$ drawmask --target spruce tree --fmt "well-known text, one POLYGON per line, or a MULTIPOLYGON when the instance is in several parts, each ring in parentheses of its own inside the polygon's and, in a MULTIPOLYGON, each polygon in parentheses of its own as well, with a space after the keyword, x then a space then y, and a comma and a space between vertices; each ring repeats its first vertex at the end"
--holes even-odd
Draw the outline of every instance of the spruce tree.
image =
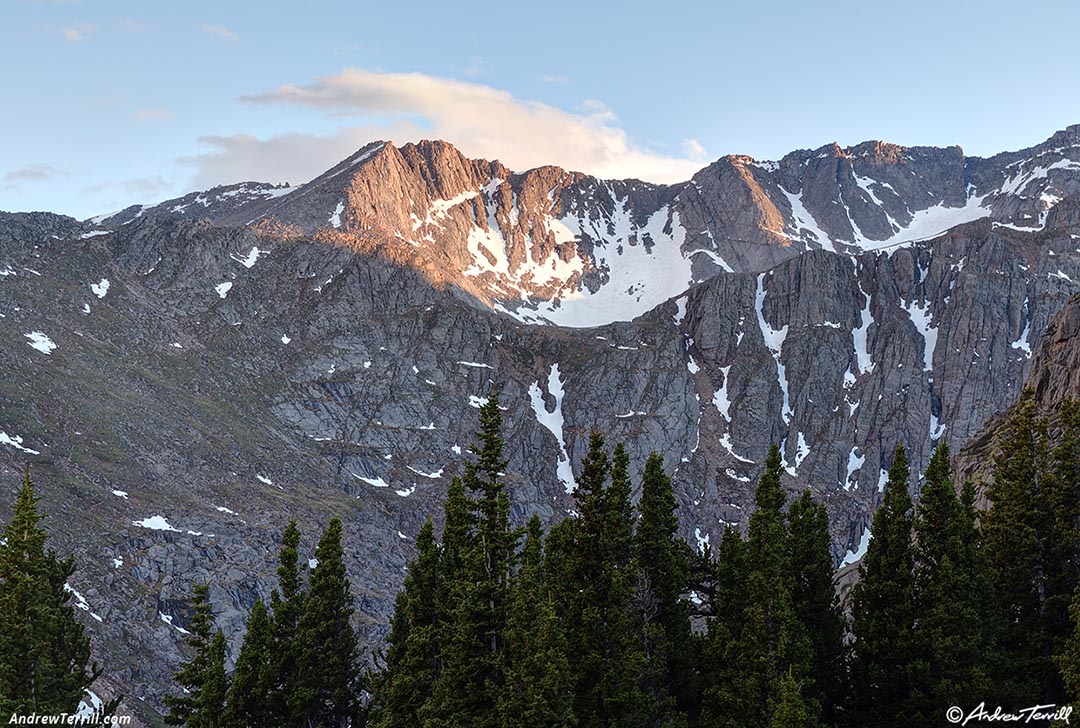
MULTIPOLYGON (((45 551, 47 533, 38 525, 42 519, 27 467, 15 505, 12 521, 5 527, 0 545, 0 714, 7 716, 17 713, 56 714, 75 711, 84 692, 101 673, 96 666, 90 666, 90 642, 75 617, 65 585, 75 570, 74 558, 59 559, 54 551, 45 551)), ((109 713, 116 707, 118 699, 106 706, 109 713)))
POLYGON ((1050 679, 1046 672, 1055 668, 1044 654, 1043 612, 1050 541, 1054 513, 1046 511, 1050 501, 1048 490, 1048 446, 1045 425, 1036 417, 1034 401, 1029 396, 1022 400, 1006 422, 999 452, 995 460, 995 477, 987 492, 991 505, 982 522, 993 582, 993 597, 997 611, 998 639, 1003 651, 1001 664, 997 665, 995 684, 1006 704, 1027 704, 1042 697, 1042 686, 1050 679))
POLYGON ((542 548, 543 530, 539 518, 535 515, 529 522, 519 570, 513 584, 506 637, 506 683, 497 697, 501 728, 567 728, 573 725, 573 683, 567 658, 565 637, 547 587, 542 548))
POLYGON ((746 712, 740 717, 749 725, 768 725, 778 698, 782 676, 790 669, 795 680, 801 684, 809 679, 813 656, 812 644, 794 609, 788 552, 788 537, 783 511, 786 498, 781 486, 782 463, 778 447, 773 444, 768 454, 765 471, 760 480, 755 495, 756 509, 750 520, 746 593, 745 621, 736 650, 741 682, 739 686, 746 712))
MULTIPOLYGON (((1063 643, 1073 635, 1074 627, 1070 611, 1080 580, 1080 404, 1073 400, 1064 400, 1058 408, 1056 425, 1057 443, 1051 454, 1051 472, 1048 482, 1046 510, 1053 514, 1051 534, 1048 538, 1045 574, 1046 594, 1044 604, 1044 655, 1060 650, 1063 643)), ((1044 701, 1062 702, 1066 684, 1057 676, 1049 674, 1050 684, 1044 684, 1044 701)))
POLYGON ((744 683, 738 653, 746 605, 747 545, 736 528, 727 526, 716 554, 714 569, 716 586, 713 601, 713 616, 709 621, 701 667, 703 678, 703 692, 700 724, 702 728, 718 728, 742 725, 740 717, 746 709, 745 696, 741 688, 744 683))
POLYGON ((428 519, 417 536, 418 557, 409 566, 402 590, 398 594, 385 654, 385 665, 375 684, 375 728, 415 728, 421 724, 420 713, 424 702, 431 694, 437 675, 439 621, 437 607, 440 550, 435 542, 432 524, 428 519))
POLYGON ((768 728, 818 728, 821 724, 814 712, 803 697, 804 689, 794 677, 793 671, 789 669, 782 678, 779 687, 779 697, 768 728))
POLYGON ((175 681, 183 691, 183 695, 169 695, 163 699, 170 712, 164 719, 165 724, 184 726, 188 728, 218 728, 224 724, 224 711, 229 684, 225 672, 225 641, 221 631, 214 631, 212 608, 208 600, 208 584, 202 583, 194 586, 192 602, 193 613, 186 645, 194 653, 190 659, 182 662, 175 676, 175 681))
POLYGON ((696 719, 701 697, 687 604, 679 597, 687 587, 689 576, 689 548, 678 536, 677 504, 672 489, 670 479, 664 471, 662 456, 652 452, 646 462, 642 478, 642 490, 638 508, 640 515, 634 539, 635 567, 648 586, 654 603, 655 621, 661 636, 660 654, 650 658, 659 664, 659 684, 651 688, 653 693, 669 695, 675 699, 677 707, 691 719, 696 719))
POLYGON ((580 515, 571 531, 574 538, 565 563, 567 602, 566 623, 568 643, 574 646, 569 655, 576 682, 574 713, 581 728, 612 725, 629 726, 643 725, 650 717, 650 706, 643 688, 648 667, 643 646, 631 620, 631 604, 637 580, 628 565, 633 549, 627 525, 633 521, 629 507, 626 451, 620 448, 614 462, 608 459, 601 433, 594 431, 590 437, 590 448, 583 461, 575 497, 580 515))
POLYGON ((1080 707, 1080 589, 1078 589, 1070 606, 1069 612, 1072 631, 1068 638, 1064 641, 1054 659, 1065 688, 1066 699, 1075 707, 1080 707))
MULTIPOLYGON (((422 724, 430 728, 457 727, 496 728, 498 720, 498 696, 505 682, 505 634, 508 615, 510 578, 512 574, 517 535, 509 526, 509 499, 503 483, 505 461, 497 394, 493 392, 480 410, 480 427, 471 450, 474 457, 466 466, 463 483, 471 498, 461 502, 469 505, 468 515, 456 514, 452 525, 448 509, 447 532, 454 524, 460 543, 453 545, 460 574, 448 575, 446 601, 449 610, 439 638, 441 668, 431 698, 421 709, 422 724)), ((443 544, 449 553, 452 546, 443 544)))
POLYGON ((295 686, 289 696, 290 713, 299 726, 345 727, 353 722, 358 712, 357 696, 360 674, 357 658, 358 643, 350 621, 354 610, 352 596, 343 558, 341 521, 336 517, 331 519, 317 546, 315 553, 316 565, 311 574, 302 612, 297 626, 296 643, 297 668, 295 686))
POLYGON ((903 445, 897 445, 890 468, 882 502, 872 521, 873 536, 859 569, 859 579, 852 591, 852 632, 854 639, 852 660, 853 696, 852 716, 854 724, 901 728, 911 723, 901 710, 910 702, 911 692, 906 670, 911 660, 911 637, 916 617, 914 601, 913 506, 909 491, 909 465, 903 445))
POLYGON ((224 724, 238 728, 267 725, 274 723, 274 717, 269 712, 269 696, 271 677, 268 656, 273 653, 271 647, 272 633, 270 619, 263 601, 257 598, 247 621, 246 630, 230 683, 227 699, 224 724))
POLYGON ((299 569, 299 552, 300 532, 295 520, 289 522, 282 536, 277 572, 278 588, 271 592, 272 631, 271 648, 269 655, 270 690, 269 713, 284 721, 291 715, 290 696, 296 687, 297 671, 297 654, 299 647, 297 640, 297 629, 304 607, 304 592, 299 569))
POLYGON ((991 684, 986 675, 987 664, 992 661, 988 610, 989 588, 971 508, 972 491, 968 488, 966 504, 958 498, 951 479, 948 447, 943 442, 936 449, 930 461, 916 514, 915 603, 917 618, 912 636, 914 659, 909 663, 908 678, 913 687, 910 705, 916 722, 940 721, 941 711, 951 705, 977 705, 987 694, 991 684))
POLYGON ((813 680, 803 687, 821 706, 821 719, 827 724, 838 724, 846 708, 848 664, 844 641, 845 624, 834 585, 828 518, 824 505, 813 502, 809 489, 791 504, 788 512, 789 534, 788 545, 792 584, 792 600, 796 616, 807 631, 813 650, 811 673, 813 680))

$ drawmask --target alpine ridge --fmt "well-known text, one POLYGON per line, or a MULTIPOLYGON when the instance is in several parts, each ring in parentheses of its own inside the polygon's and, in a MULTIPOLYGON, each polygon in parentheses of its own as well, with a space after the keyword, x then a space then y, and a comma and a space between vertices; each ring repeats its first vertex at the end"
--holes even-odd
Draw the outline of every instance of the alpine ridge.
POLYGON ((480 404, 497 388, 509 441, 523 445, 507 454, 514 523, 536 514, 548 522, 565 517, 592 427, 625 444, 636 469, 651 450, 664 453, 688 539, 715 543, 727 523, 746 529, 768 444, 780 444, 787 490, 809 489, 828 509, 836 565, 857 562, 870 539, 869 523, 897 442, 906 445, 913 472, 922 472, 939 440, 957 450, 1018 396, 1049 324, 1080 289, 1080 126, 1072 126, 1034 147, 981 160, 960 151, 869 142, 792 152, 774 163, 726 156, 677 186, 600 179, 550 166, 515 173, 496 161, 470 160, 446 142, 372 143, 303 186, 245 182, 81 221, 47 213, 0 213, 0 477, 11 495, 29 461, 61 549, 74 551, 80 565, 75 584, 108 684, 156 710, 177 662, 192 581, 210 581, 209 598, 235 658, 245 613, 273 587, 273 549, 290 517, 311 534, 333 514, 341 519, 362 634, 374 644, 382 635, 417 534, 427 515, 439 513, 451 476, 460 471, 480 404))

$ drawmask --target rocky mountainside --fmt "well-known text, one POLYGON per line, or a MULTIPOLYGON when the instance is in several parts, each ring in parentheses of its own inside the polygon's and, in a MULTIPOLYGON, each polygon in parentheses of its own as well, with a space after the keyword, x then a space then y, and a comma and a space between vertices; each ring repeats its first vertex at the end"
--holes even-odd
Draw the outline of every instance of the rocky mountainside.
POLYGON ((674 477, 686 538, 704 544, 727 524, 747 525, 754 483, 769 442, 781 442, 791 491, 809 487, 830 509, 837 565, 860 557, 891 452, 901 440, 919 469, 941 438, 956 448, 1017 397, 1050 321, 1080 289, 1080 126, 1030 149, 979 160, 954 149, 905 148, 877 142, 796 152, 775 163, 728 156, 676 186, 601 180, 551 167, 515 173, 496 162, 468 160, 447 143, 373 144, 300 188, 244 182, 81 222, 47 213, 0 214, 0 482, 6 483, 0 516, 6 517, 23 463, 31 462, 59 548, 75 550, 81 567, 73 580, 113 688, 125 690, 134 709, 157 710, 176 663, 192 582, 208 578, 219 622, 236 650, 246 610, 272 588, 276 541, 291 516, 305 528, 308 549, 331 514, 343 519, 362 628, 373 644, 382 634, 417 531, 465 460, 478 404, 497 386, 505 409, 514 515, 559 519, 571 508, 575 472, 593 426, 626 444, 638 466, 651 449, 663 453, 674 477))
MULTIPOLYGON (((1051 321, 1033 358, 1024 386, 1029 390, 1039 412, 1050 416, 1065 399, 1080 400, 1080 294, 1071 298, 1051 321)), ((980 484, 987 484, 993 479, 994 457, 998 448, 998 438, 1014 408, 1010 407, 991 417, 976 435, 970 438, 955 459, 957 469, 961 476, 980 484)))

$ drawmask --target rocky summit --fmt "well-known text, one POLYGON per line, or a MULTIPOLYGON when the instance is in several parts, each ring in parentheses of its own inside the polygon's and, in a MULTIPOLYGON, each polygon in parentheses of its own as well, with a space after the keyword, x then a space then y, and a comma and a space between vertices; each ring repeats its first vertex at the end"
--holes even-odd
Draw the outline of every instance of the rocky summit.
MULTIPOLYGON (((575 473, 593 427, 626 445, 637 468, 656 450, 673 476, 686 538, 704 546, 728 524, 745 528, 768 444, 781 443, 788 489, 811 491, 830 511, 835 565, 854 564, 865 550, 891 453, 901 441, 920 472, 939 440, 958 448, 1018 398, 1043 339, 1075 324, 1076 312, 1054 319, 1080 287, 1080 125, 1028 149, 975 159, 954 148, 905 147, 879 142, 796 151, 775 162, 725 156, 677 186, 604 180, 550 166, 516 173, 496 161, 470 160, 446 142, 374 143, 296 189, 249 181, 81 221, 47 213, 0 213, 0 515, 7 519, 23 466, 30 463, 57 550, 75 552, 79 567, 71 583, 105 672, 104 691, 124 692, 130 710, 158 712, 179 657, 192 583, 204 580, 235 659, 247 610, 273 588, 277 541, 290 517, 300 521, 306 553, 331 515, 342 518, 362 632, 374 648, 382 636, 422 521, 439 513, 448 483, 466 461, 479 405, 496 388, 505 411, 514 520, 563 518, 571 507, 575 473)), ((1065 370, 1049 346, 1037 371, 1065 370)), ((1037 375, 1035 385, 1049 392, 1062 377, 1037 375)))

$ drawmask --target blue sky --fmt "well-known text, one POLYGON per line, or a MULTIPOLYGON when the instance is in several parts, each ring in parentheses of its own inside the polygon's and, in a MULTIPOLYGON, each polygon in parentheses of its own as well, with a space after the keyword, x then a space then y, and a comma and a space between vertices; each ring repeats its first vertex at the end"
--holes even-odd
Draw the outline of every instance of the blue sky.
POLYGON ((446 138, 470 155, 500 159, 516 170, 548 162, 606 176, 675 181, 726 153, 746 153, 765 160, 798 148, 881 139, 903 144, 962 145, 968 154, 982 155, 1029 146, 1080 120, 1080 6, 1067 0, 856 2, 564 2, 355 3, 320 0, 166 3, 123 0, 2 0, 0 74, 6 86, 0 121, 0 210, 49 209, 82 218, 137 203, 154 202, 194 189, 246 179, 303 182, 372 139, 446 138))

